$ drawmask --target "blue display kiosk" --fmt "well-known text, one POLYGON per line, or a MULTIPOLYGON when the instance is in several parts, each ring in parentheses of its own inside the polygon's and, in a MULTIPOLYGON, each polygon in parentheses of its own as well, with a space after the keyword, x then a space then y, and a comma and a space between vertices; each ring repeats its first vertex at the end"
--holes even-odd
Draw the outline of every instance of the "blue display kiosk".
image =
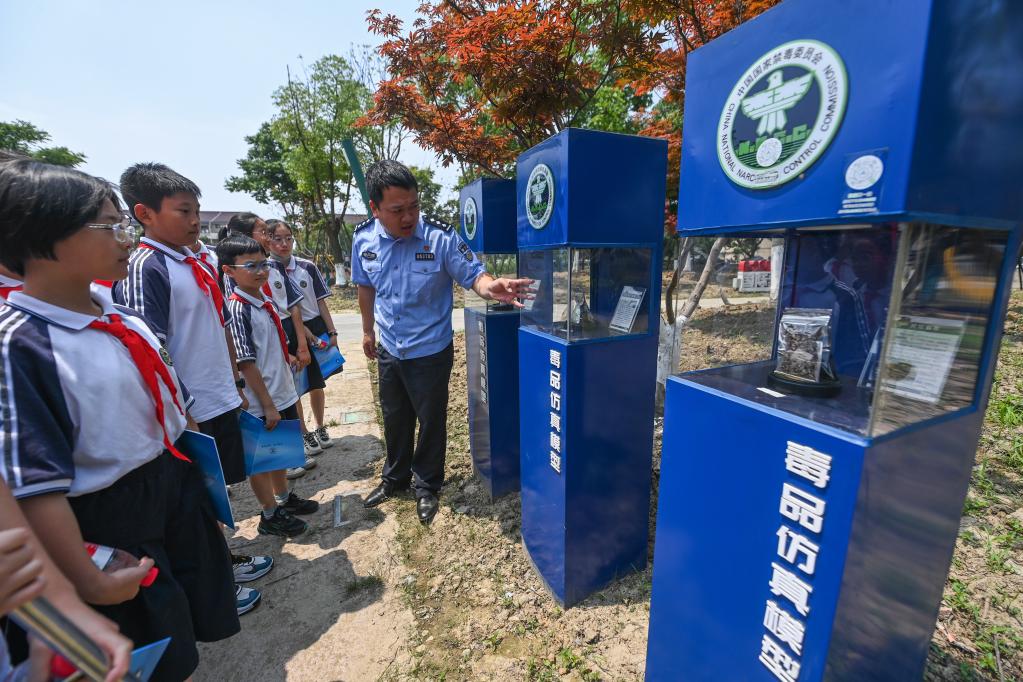
POLYGON ((527 151, 518 158, 516 195, 520 276, 533 278, 533 295, 522 312, 519 334, 520 429, 523 542, 530 559, 554 597, 566 606, 575 604, 620 575, 646 566, 655 377, 667 146, 662 140, 569 128, 527 151))
POLYGON ((667 389, 646 678, 650 680, 920 680, 954 547, 1000 341, 1023 216, 1023 4, 958 0, 891 1, 789 0, 689 55, 679 217, 681 235, 784 239, 779 299, 755 304, 773 325, 772 342, 757 361, 704 368, 670 378, 667 389))
MULTIPOLYGON (((464 310, 470 443, 474 468, 491 499, 519 490, 519 394, 517 365, 519 313, 512 305, 480 299, 468 291, 464 310), (491 397, 499 398, 499 409, 491 411, 491 397)), ((492 275, 516 277, 517 271, 515 180, 483 178, 466 185, 460 192, 461 227, 464 238, 492 275)))

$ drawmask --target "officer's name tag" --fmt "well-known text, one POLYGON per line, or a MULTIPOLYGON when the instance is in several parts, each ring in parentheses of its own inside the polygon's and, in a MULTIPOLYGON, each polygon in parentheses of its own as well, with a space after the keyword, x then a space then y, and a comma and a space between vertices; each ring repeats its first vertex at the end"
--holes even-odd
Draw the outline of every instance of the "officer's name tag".
POLYGON ((371 261, 377 259, 377 254, 372 251, 366 250, 361 253, 361 256, 363 259, 371 261))
POLYGON ((435 261, 436 254, 432 253, 418 252, 415 255, 415 261, 435 261))

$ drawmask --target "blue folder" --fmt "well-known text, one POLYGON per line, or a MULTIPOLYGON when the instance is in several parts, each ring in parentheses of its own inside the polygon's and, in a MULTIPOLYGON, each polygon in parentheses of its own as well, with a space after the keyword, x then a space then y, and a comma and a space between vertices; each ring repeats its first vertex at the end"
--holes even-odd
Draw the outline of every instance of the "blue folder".
POLYGON ((322 335, 319 339, 328 344, 324 350, 313 348, 313 354, 320 368, 322 376, 325 380, 331 376, 341 371, 345 360, 338 349, 331 344, 327 335, 322 335))
POLYGON ((304 466, 305 458, 304 449, 299 420, 281 420, 273 430, 267 430, 264 421, 246 411, 241 411, 240 419, 246 471, 248 475, 304 466))
POLYGON ((186 429, 176 443, 176 447, 198 465, 202 473, 205 486, 211 498, 218 520, 234 530, 235 524, 222 467, 215 440, 209 436, 186 429))
POLYGON ((132 652, 129 670, 140 682, 147 682, 152 675, 154 670, 165 651, 172 638, 168 637, 137 649, 132 652))

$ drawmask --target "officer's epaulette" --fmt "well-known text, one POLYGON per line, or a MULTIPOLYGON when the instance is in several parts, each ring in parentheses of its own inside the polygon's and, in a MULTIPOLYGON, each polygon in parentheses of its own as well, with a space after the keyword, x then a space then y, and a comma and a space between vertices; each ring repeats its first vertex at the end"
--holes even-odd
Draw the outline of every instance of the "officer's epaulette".
POLYGON ((353 230, 353 233, 370 226, 374 223, 375 219, 372 215, 364 221, 356 225, 353 230))
POLYGON ((434 216, 424 215, 423 217, 424 223, 432 226, 447 232, 453 230, 453 225, 442 220, 434 216))

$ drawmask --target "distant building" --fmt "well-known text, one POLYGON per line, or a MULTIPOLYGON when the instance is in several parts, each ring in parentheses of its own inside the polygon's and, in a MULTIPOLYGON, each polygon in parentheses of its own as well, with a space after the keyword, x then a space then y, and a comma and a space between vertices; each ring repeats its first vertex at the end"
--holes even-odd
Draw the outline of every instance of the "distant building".
POLYGON ((230 211, 226 212, 216 211, 200 211, 200 237, 204 242, 211 243, 217 241, 217 236, 220 230, 226 226, 231 218, 241 212, 237 211, 230 211))

